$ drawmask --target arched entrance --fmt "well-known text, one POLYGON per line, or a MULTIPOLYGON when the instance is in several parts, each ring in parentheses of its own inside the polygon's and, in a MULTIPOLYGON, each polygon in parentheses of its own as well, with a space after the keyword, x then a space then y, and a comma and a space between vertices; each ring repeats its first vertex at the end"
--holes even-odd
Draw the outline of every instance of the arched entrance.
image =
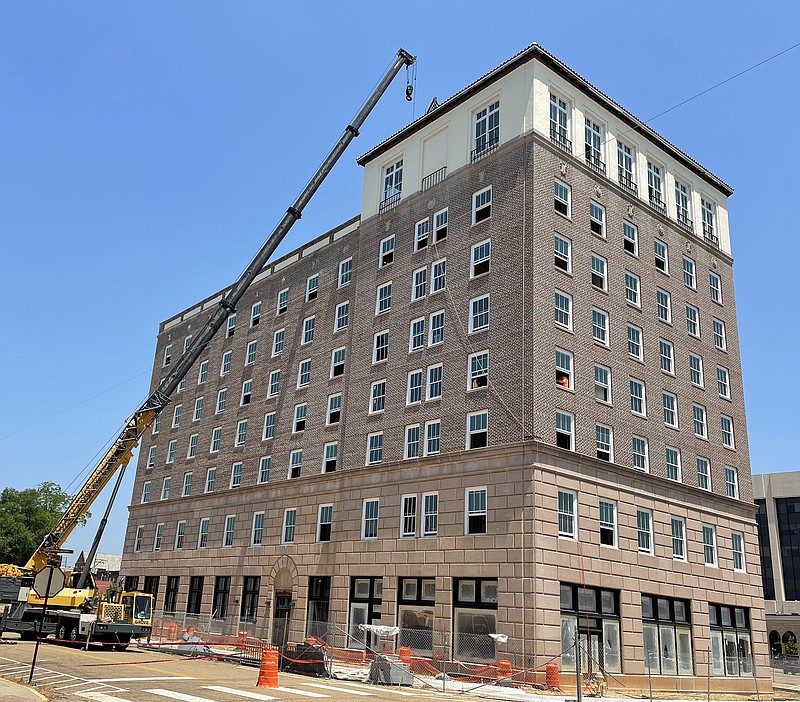
POLYGON ((273 604, 271 637, 272 645, 283 648, 287 645, 290 633, 292 614, 295 604, 295 579, 296 569, 290 559, 282 559, 274 568, 272 573, 273 593, 273 604))
POLYGON ((769 631, 769 638, 770 654, 772 659, 779 658, 782 654, 781 635, 775 630, 769 631))
POLYGON ((782 635, 783 652, 785 656, 798 656, 798 644, 796 635, 791 631, 787 631, 782 635))

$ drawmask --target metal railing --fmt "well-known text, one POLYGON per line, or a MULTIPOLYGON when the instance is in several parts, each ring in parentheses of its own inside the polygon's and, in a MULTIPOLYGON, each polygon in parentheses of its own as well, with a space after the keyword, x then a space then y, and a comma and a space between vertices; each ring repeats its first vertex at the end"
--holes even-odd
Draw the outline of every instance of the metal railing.
POLYGON ((551 124, 550 133, 550 138, 552 143, 553 143, 567 153, 572 154, 572 142, 558 129, 551 124))
POLYGON ((587 148, 585 155, 585 163, 591 168, 602 175, 606 175, 606 166, 605 162, 601 160, 597 154, 587 148))
POLYGON ((618 181, 621 187, 630 193, 636 196, 638 192, 638 188, 636 184, 631 177, 630 177, 623 172, 618 175, 618 181))
POLYGON ((666 214, 666 205, 661 196, 659 192, 651 190, 649 193, 649 203, 651 206, 662 214, 666 214))
POLYGON ((473 149, 471 153, 471 163, 476 161, 491 153, 497 149, 499 145, 499 139, 494 139, 473 149))
POLYGON ((693 221, 689 217, 687 211, 678 210, 677 215, 677 220, 678 224, 689 231, 693 231, 693 221))
POLYGON ((443 166, 443 167, 424 177, 421 183, 421 190, 424 191, 440 182, 446 178, 447 166, 443 166))
POLYGON ((396 206, 400 202, 401 196, 401 192, 397 192, 392 195, 382 200, 379 206, 379 213, 382 213, 396 206))
POLYGON ((705 241, 719 248, 719 240, 718 236, 714 233, 714 229, 705 222, 703 222, 703 236, 705 241))

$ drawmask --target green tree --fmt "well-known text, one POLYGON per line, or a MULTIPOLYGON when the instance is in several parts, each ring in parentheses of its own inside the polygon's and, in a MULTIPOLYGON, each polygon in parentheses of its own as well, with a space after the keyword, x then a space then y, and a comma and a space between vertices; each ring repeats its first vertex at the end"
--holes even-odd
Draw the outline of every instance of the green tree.
MULTIPOLYGON (((41 543, 44 538, 53 528, 72 500, 70 496, 58 485, 52 482, 43 482, 36 487, 20 490, 5 488, 0 494, 0 563, 9 563, 17 565, 24 565, 41 543)), ((91 514, 87 514, 81 521, 83 525, 91 514)))

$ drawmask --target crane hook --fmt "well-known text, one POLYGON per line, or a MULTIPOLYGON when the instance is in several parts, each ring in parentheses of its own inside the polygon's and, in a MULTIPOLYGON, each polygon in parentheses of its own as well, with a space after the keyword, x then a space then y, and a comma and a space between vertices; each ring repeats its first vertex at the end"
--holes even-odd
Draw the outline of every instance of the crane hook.
POLYGON ((413 99, 413 86, 411 83, 407 83, 405 93, 405 97, 407 101, 411 102, 413 99))

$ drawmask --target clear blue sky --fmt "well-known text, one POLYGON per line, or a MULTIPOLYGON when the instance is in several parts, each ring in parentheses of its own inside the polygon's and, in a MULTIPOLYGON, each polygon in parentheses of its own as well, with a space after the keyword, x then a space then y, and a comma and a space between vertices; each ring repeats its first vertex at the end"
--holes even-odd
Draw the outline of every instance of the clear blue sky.
MULTIPOLYGON (((147 393, 158 323, 234 280, 281 216, 401 46, 419 56, 415 107, 403 101, 403 75, 395 82, 281 249, 285 252, 359 212, 362 172, 353 159, 425 110, 433 96, 444 99, 536 40, 643 120, 800 41, 800 5, 794 2, 695 1, 645 2, 418 2, 390 3, 139 0, 135 3, 73 2, 3 3, 0 9, 0 232, 2 244, 0 291, 7 320, 0 350, 0 486, 27 487, 49 479, 74 489, 98 453, 147 393)), ((729 201, 751 455, 754 473, 799 469, 796 445, 800 375, 788 360, 798 340, 797 272, 799 171, 796 137, 799 106, 800 47, 652 122, 654 128, 737 189, 729 201)), ((120 552, 131 489, 132 465, 101 550, 120 552)), ((94 530, 90 525, 67 542, 76 552, 89 546, 94 530)))

